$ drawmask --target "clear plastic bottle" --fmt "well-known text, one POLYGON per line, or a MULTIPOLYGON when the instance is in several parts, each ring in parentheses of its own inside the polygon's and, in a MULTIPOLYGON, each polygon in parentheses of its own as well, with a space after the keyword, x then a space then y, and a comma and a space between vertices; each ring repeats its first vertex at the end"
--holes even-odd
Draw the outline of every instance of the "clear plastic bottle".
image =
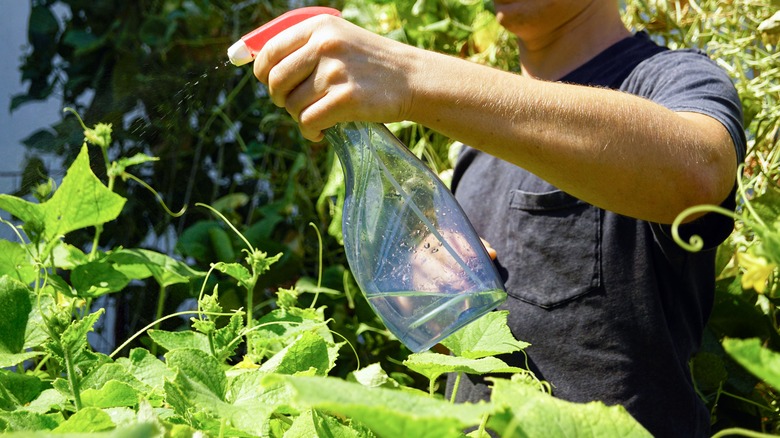
MULTIPOLYGON (((325 137, 334 148, 345 173, 346 195, 343 210, 343 232, 346 257, 355 279, 373 308, 391 332, 412 351, 417 352, 428 349, 452 333, 496 307, 507 297, 499 274, 473 227, 450 191, 428 167, 414 155, 381 123, 346 122, 325 130, 325 137)), ((247 63, 274 34, 306 18, 323 13, 339 15, 335 9, 317 7, 293 10, 245 36, 228 51, 233 64, 247 63)))
POLYGON ((339 157, 345 174, 346 193, 343 211, 343 232, 346 255, 353 274, 369 302, 391 332, 411 350, 416 352, 428 349, 463 326, 498 306, 506 297, 501 279, 473 227, 450 191, 432 171, 414 155, 382 124, 358 122, 339 123, 326 131, 325 135, 339 157))

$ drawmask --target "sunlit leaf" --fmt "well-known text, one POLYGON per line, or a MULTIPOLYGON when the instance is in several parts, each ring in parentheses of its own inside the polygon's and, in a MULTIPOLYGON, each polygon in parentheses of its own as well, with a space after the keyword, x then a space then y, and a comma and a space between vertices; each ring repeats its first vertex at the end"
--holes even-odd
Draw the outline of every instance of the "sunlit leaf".
POLYGON ((3 316, 0 320, 0 353, 5 353, 12 354, 21 353, 24 346, 28 317, 32 309, 32 305, 30 297, 30 291, 27 286, 7 276, 2 276, 0 279, 0 308, 3 312, 3 316))
POLYGON ((42 211, 46 238, 52 240, 78 229, 102 224, 117 218, 123 207, 126 199, 108 189, 93 173, 90 167, 87 148, 84 144, 79 154, 68 170, 59 188, 55 192, 51 199, 39 206, 42 211))
POLYGON ((730 356, 746 369, 776 389, 780 389, 780 353, 771 350, 761 345, 761 341, 757 338, 745 339, 738 339, 730 338, 723 341, 723 346, 730 356))
POLYGON ((88 407, 80 410, 71 416, 64 422, 53 430, 57 433, 77 433, 98 432, 110 430, 116 427, 109 415, 100 409, 92 407, 88 407))
POLYGON ((161 330, 149 330, 148 334, 154 342, 169 351, 173 351, 179 349, 196 349, 208 353, 210 349, 207 337, 201 333, 190 331, 185 331, 173 332, 161 330))
POLYGON ((525 373, 524 369, 507 365, 504 361, 494 357, 485 357, 477 359, 473 359, 430 352, 410 354, 403 364, 412 370, 424 375, 431 380, 436 380, 443 374, 450 372, 460 372, 479 375, 491 373, 525 373))
POLYGON ((260 370, 264 372, 272 372, 286 374, 293 374, 314 369, 317 375, 326 375, 335 364, 335 361, 340 344, 330 344, 318 335, 309 331, 301 333, 299 338, 273 356, 261 366, 260 370))
POLYGON ((519 438, 545 436, 624 438, 629 437, 652 437, 622 406, 607 406, 600 402, 574 403, 558 399, 527 384, 503 379, 491 379, 493 384, 491 401, 498 407, 502 407, 508 411, 509 415, 499 415, 492 417, 489 426, 504 438, 519 438))
POLYGON ((452 404, 443 400, 396 390, 381 388, 369 388, 362 385, 334 378, 322 377, 306 377, 271 374, 263 379, 263 385, 273 385, 284 384, 293 391, 291 401, 301 408, 321 409, 331 413, 345 416, 358 421, 379 437, 461 437, 465 428, 479 424, 483 414, 494 412, 491 404, 452 404))
POLYGON ((456 355, 467 358, 478 358, 515 352, 527 348, 530 344, 517 340, 512 334, 507 324, 508 311, 495 311, 488 313, 442 341, 443 345, 456 355))

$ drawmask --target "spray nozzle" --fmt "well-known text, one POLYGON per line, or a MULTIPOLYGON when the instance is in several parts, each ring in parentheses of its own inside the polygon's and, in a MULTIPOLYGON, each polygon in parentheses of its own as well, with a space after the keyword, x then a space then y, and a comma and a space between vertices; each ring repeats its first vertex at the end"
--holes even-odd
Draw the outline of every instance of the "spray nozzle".
POLYGON ((253 61, 256 55, 269 40, 282 31, 309 18, 319 15, 327 15, 340 16, 340 11, 327 7, 305 7, 292 10, 280 16, 243 36, 230 47, 227 52, 230 62, 237 66, 243 65, 253 61))

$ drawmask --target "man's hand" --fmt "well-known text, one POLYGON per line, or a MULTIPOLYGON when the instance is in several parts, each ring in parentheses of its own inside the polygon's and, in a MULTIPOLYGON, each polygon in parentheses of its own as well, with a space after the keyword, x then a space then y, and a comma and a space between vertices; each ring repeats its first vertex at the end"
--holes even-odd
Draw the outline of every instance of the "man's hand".
POLYGON ((283 31, 269 41, 257 55, 254 64, 254 73, 259 81, 267 85, 272 99, 277 106, 285 108, 299 124, 305 138, 315 141, 321 140, 325 129, 344 121, 361 121, 390 122, 403 120, 409 104, 408 89, 405 76, 409 69, 407 52, 417 49, 370 32, 343 19, 327 15, 309 18, 283 31))

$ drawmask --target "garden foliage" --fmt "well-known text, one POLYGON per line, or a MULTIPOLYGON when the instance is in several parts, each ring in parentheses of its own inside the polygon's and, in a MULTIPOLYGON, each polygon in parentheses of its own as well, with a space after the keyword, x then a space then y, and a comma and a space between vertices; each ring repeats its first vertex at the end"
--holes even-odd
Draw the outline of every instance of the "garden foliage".
MULTIPOLYGON (((0 328, 0 417, 0 431, 21 436, 74 433, 84 436, 244 436, 458 437, 469 427, 481 434, 487 426, 505 436, 525 436, 554 427, 567 435, 647 436, 647 432, 622 408, 599 403, 575 404, 554 399, 529 371, 509 366, 494 355, 520 351, 528 345, 514 339, 507 328, 505 311, 492 313, 443 342, 455 355, 430 352, 408 355, 403 365, 430 380, 428 393, 403 385, 376 363, 356 369, 345 379, 328 375, 345 349, 342 335, 330 329, 322 306, 299 307, 299 289, 278 289, 275 309, 257 318, 241 309, 225 310, 220 303, 218 285, 206 292, 207 278, 215 271, 230 276, 248 293, 281 256, 270 256, 244 240, 244 263, 214 263, 206 274, 152 250, 120 248, 84 252, 62 240, 69 233, 88 226, 94 229, 97 241, 104 224, 118 218, 126 201, 91 172, 86 142, 55 192, 36 204, 11 195, 0 195, 0 206, 19 219, 19 242, 2 242, 12 256, 0 269, 0 305, 6 313, 0 328), (152 277, 162 287, 181 282, 201 284, 196 309, 164 317, 189 315, 192 329, 179 331, 151 329, 139 332, 164 351, 160 356, 138 346, 123 356, 124 344, 108 355, 93 351, 87 337, 105 311, 89 305, 94 298, 121 291, 131 281, 152 277), (494 378, 495 390, 491 402, 456 404, 435 392, 444 373, 458 373, 506 375, 494 378)), ((85 130, 87 140, 103 149, 110 145, 110 125, 85 130)), ((108 163, 112 176, 127 176, 129 166, 152 159, 144 155, 108 163)))

